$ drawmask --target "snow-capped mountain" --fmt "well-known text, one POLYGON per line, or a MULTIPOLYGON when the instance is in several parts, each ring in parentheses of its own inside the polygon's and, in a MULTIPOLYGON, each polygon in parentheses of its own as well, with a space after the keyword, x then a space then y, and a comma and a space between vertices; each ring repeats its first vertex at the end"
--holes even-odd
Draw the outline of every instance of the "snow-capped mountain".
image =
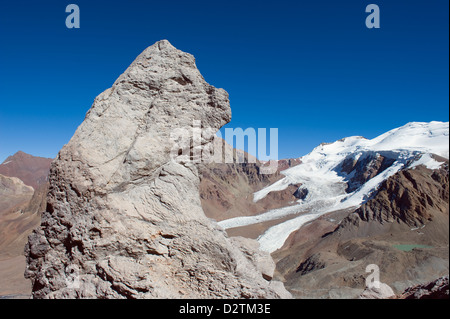
POLYGON ((374 193, 382 182, 402 169, 423 165, 431 169, 438 168, 444 160, 449 158, 449 122, 412 122, 383 134, 373 139, 367 139, 358 136, 345 138, 330 144, 322 144, 314 149, 311 153, 301 158, 301 164, 283 171, 284 178, 254 193, 253 201, 257 202, 265 197, 268 193, 281 191, 293 184, 301 184, 298 190, 299 199, 295 205, 268 211, 260 215, 239 217, 224 220, 219 223, 225 229, 244 226, 282 218, 291 215, 296 216, 267 229, 258 239, 262 250, 272 252, 281 247, 290 234, 306 223, 324 214, 335 211, 355 209, 368 200, 374 193))

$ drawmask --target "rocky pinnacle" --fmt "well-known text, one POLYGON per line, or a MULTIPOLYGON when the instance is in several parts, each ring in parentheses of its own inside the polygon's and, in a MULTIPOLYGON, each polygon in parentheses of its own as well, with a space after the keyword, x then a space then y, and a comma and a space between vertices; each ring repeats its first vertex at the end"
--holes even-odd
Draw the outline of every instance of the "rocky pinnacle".
MULTIPOLYGON (((171 132, 192 127, 195 120, 216 131, 232 119, 227 92, 209 85, 197 69, 194 57, 175 48, 164 39, 147 48, 114 83, 112 87, 99 95, 69 143, 63 147, 51 167, 46 210, 43 214, 41 226, 30 235, 25 250, 27 261, 25 276, 32 280, 33 298, 267 298, 290 297, 280 282, 270 281, 275 267, 270 256, 259 251, 257 243, 246 239, 230 239, 215 222, 205 217, 199 197, 199 175, 195 163, 172 161, 170 154, 173 145, 171 132)), ((202 145, 208 144, 213 137, 202 137, 202 145)))

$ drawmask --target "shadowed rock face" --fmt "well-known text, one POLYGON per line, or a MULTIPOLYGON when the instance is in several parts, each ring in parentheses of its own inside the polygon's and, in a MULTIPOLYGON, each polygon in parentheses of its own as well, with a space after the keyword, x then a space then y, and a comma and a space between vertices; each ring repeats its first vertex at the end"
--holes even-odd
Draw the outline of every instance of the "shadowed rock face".
POLYGON ((448 275, 436 279, 428 283, 411 287, 405 290, 401 295, 397 296, 398 299, 449 299, 449 277, 448 275))
MULTIPOLYGON (((280 283, 267 281, 271 276, 267 259, 260 256, 252 244, 245 243, 245 253, 219 228, 204 215, 199 196, 199 176, 196 165, 187 160, 173 161, 170 154, 175 145, 171 133, 194 127, 194 120, 201 121, 201 125, 212 129, 213 133, 230 120, 231 114, 227 92, 207 84, 196 67, 194 57, 175 48, 167 41, 160 41, 144 51, 116 81, 111 88, 99 95, 69 143, 62 149, 51 167, 47 209, 43 214, 41 227, 30 236, 26 249, 27 267, 25 275, 33 281, 33 298, 168 298, 231 297, 273 298, 290 296, 280 283), (256 260, 264 260, 264 266, 258 265, 256 260)), ((190 149, 190 154, 194 153, 190 140, 178 141, 177 147, 190 149)), ((200 145, 206 146, 212 141, 212 135, 201 137, 200 145)))
POLYGON ((380 173, 390 166, 395 162, 395 158, 390 158, 374 152, 367 152, 355 159, 355 154, 352 154, 342 162, 338 169, 339 173, 344 173, 348 176, 346 180, 347 184, 346 192, 350 193, 356 190, 366 182, 380 173))
MULTIPOLYGON (((448 163, 444 163, 440 169, 434 170, 430 175, 427 170, 422 167, 410 170, 404 170, 393 176, 380 185, 377 195, 359 208, 355 212, 360 220, 366 222, 373 220, 383 223, 387 223, 396 221, 401 222, 413 227, 421 226, 431 220, 436 212, 448 212, 449 194, 449 190, 448 163)), ((350 217, 351 220, 357 217, 350 217)))

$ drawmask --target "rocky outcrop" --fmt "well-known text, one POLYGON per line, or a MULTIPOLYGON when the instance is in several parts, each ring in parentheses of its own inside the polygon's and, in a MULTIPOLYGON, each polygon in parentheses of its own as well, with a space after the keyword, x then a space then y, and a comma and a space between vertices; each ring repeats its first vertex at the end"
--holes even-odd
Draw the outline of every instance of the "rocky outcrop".
POLYGON ((325 268, 327 264, 323 259, 320 252, 312 255, 302 262, 300 264, 296 270, 296 272, 300 274, 301 275, 305 275, 313 271, 325 268))
POLYGON ((392 165, 395 161, 395 156, 390 156, 389 152, 384 152, 384 154, 380 154, 380 152, 370 152, 351 154, 341 163, 337 170, 341 174, 345 173, 347 186, 346 191, 347 193, 351 193, 360 187, 369 180, 376 176, 392 165))
POLYGON ((31 198, 33 194, 33 188, 24 184, 21 180, 15 177, 9 177, 0 175, 0 218, 4 217, 8 213, 22 210, 26 205, 31 198))
POLYGON ((277 161, 277 167, 278 171, 282 171, 287 169, 298 165, 302 163, 301 162, 300 158, 290 158, 288 159, 282 159, 277 161))
POLYGON ((379 285, 368 288, 366 288, 360 296, 359 298, 362 299, 389 299, 394 298, 395 294, 391 287, 384 283, 379 283, 379 285))
POLYGON ((428 283, 407 288, 398 298, 401 299, 449 299, 449 276, 447 275, 439 278, 428 283))
POLYGON ((374 198, 370 200, 355 211, 354 215, 348 217, 350 218, 344 221, 341 227, 345 227, 346 223, 360 224, 358 220, 366 222, 374 220, 380 223, 401 222, 413 227, 421 226, 431 220, 432 220, 435 213, 448 213, 449 193, 449 171, 448 162, 443 164, 440 168, 431 172, 423 166, 412 169, 401 171, 390 178, 383 182, 374 198))
POLYGON ((24 184, 21 180, 15 177, 9 177, 1 175, 0 176, 0 196, 4 197, 9 196, 14 196, 29 195, 33 194, 33 188, 24 184))
POLYGON ((196 68, 194 57, 175 48, 167 41, 160 41, 145 50, 115 82, 112 87, 99 95, 69 143, 63 147, 51 167, 47 209, 43 214, 41 227, 32 234, 26 247, 27 263, 26 276, 33 281, 33 298, 239 298, 272 298, 288 296, 283 287, 258 271, 259 252, 248 252, 255 248, 247 244, 245 253, 227 237, 225 232, 203 214, 199 193, 199 173, 195 162, 197 152, 210 144, 216 131, 231 119, 228 96, 224 90, 215 88, 207 83, 196 68), (210 134, 202 134, 198 145, 183 135, 199 124, 204 128, 210 128, 210 134), (178 158, 173 159, 174 149, 178 151, 178 158))

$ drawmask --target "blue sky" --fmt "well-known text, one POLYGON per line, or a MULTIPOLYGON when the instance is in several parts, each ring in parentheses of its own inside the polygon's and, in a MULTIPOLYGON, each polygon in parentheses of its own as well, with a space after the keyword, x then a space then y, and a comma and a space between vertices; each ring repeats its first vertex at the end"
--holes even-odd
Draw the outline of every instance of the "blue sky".
POLYGON ((62 146, 68 142, 97 95, 111 86, 114 81, 145 48, 162 39, 168 39, 174 46, 195 56, 198 68, 208 82, 229 91, 233 118, 227 127, 279 128, 279 158, 296 157, 306 154, 322 142, 331 142, 346 136, 361 135, 370 138, 411 121, 449 121, 449 83, 448 0, 407 0, 249 1, 149 1, 139 0, 117 1, 51 0, 29 1, 1 1, 0 11, 0 161, 19 150, 39 156, 54 157, 62 146), (381 29, 368 29, 365 25, 365 6, 375 2, 381 10, 381 29), (67 29, 65 7, 71 3, 78 4, 81 12, 81 29, 67 29))

